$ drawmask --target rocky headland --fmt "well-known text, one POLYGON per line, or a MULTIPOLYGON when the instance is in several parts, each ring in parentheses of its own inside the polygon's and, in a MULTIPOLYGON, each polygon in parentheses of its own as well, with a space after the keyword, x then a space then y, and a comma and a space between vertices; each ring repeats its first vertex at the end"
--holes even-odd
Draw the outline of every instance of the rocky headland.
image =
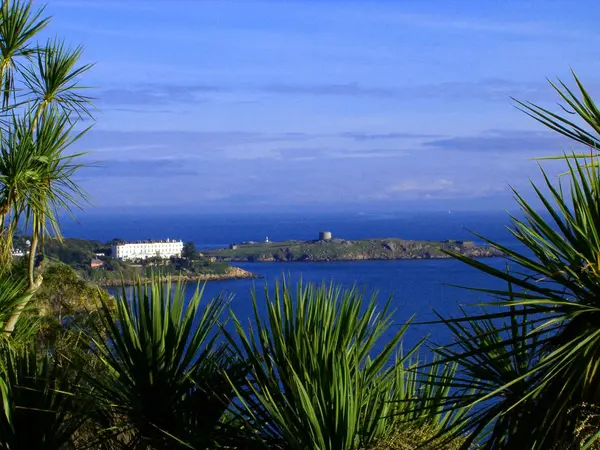
POLYGON ((232 262, 312 261, 316 262, 337 261, 423 259, 433 259, 452 258, 447 252, 454 252, 473 258, 495 257, 500 256, 501 252, 491 247, 475 245, 472 241, 448 240, 439 242, 435 241, 415 241, 396 238, 387 238, 383 239, 369 239, 359 240, 329 239, 325 240, 272 242, 232 244, 228 248, 214 249, 203 251, 204 256, 211 258, 215 261, 232 262))

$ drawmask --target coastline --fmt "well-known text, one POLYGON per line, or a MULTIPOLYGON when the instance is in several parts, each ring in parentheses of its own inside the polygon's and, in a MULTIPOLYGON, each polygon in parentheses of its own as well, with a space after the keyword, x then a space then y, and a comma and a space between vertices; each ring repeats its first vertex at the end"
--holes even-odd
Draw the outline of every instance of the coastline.
POLYGON ((204 255, 215 262, 290 262, 294 261, 315 262, 378 260, 396 260, 437 259, 452 258, 452 253, 474 258, 501 256, 501 252, 494 248, 484 245, 477 245, 472 241, 453 240, 449 239, 442 241, 415 241, 397 238, 386 238, 366 239, 350 241, 338 238, 309 241, 292 240, 277 242, 244 242, 240 244, 230 244, 229 248, 224 248, 201 250, 204 255))
MULTIPOLYGON (((251 272, 245 270, 238 267, 232 266, 227 272, 219 274, 208 274, 186 275, 168 275, 161 277, 161 281, 168 282, 189 282, 212 281, 216 281, 238 279, 251 279, 260 278, 260 276, 251 272)), ((128 286, 134 285, 139 280, 105 280, 94 282, 100 287, 118 287, 123 285, 128 286)), ((142 278, 141 281, 146 282, 150 280, 147 278, 142 278)))
MULTIPOLYGON (((272 262, 289 263, 298 263, 302 262, 317 263, 344 262, 375 261, 390 261, 409 260, 413 261, 422 260, 430 260, 434 259, 441 260, 447 260, 454 259, 451 255, 443 256, 438 255, 432 256, 392 257, 361 256, 340 257, 330 258, 326 257, 322 258, 307 257, 294 259, 278 259, 272 256, 260 257, 254 259, 242 258, 230 258, 226 257, 217 260, 220 262, 234 263, 238 262, 249 263, 268 263, 272 262)), ((474 259, 479 259, 496 258, 502 256, 501 254, 485 254, 483 255, 470 256, 474 259)))

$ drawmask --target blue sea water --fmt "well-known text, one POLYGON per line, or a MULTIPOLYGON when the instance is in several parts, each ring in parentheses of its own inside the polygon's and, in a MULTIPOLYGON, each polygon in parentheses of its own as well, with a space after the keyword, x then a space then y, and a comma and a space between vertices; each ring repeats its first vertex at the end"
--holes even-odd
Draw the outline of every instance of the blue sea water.
MULTIPOLYGON (((148 238, 174 238, 195 242, 198 249, 225 246, 232 242, 269 239, 275 241, 290 239, 315 239, 319 231, 331 231, 335 236, 347 239, 394 237, 423 240, 464 239, 480 240, 471 234, 470 230, 508 246, 516 246, 515 242, 505 228, 509 222, 507 213, 444 213, 355 215, 215 215, 185 214, 157 216, 122 215, 106 216, 91 214, 81 217, 79 223, 64 222, 64 235, 106 241, 116 237, 128 240, 148 238)), ((235 264, 258 275, 262 279, 207 282, 204 293, 209 299, 223 293, 232 296, 231 309, 243 322, 252 314, 251 291, 256 289, 259 309, 264 314, 264 283, 271 287, 285 275, 293 282, 335 283, 349 289, 355 286, 367 296, 377 293, 378 303, 382 305, 389 299, 394 310, 394 324, 390 329, 390 335, 410 319, 416 322, 429 322, 437 319, 434 310, 446 317, 460 314, 460 305, 474 304, 487 300, 483 294, 453 287, 449 285, 485 288, 502 288, 502 283, 456 260, 435 260, 371 261, 315 263, 305 262, 241 263, 235 264)), ((428 336, 431 342, 446 343, 451 337, 443 325, 423 324, 410 327, 404 341, 407 348, 428 336)), ((504 267, 505 260, 490 257, 486 262, 497 267, 504 267)), ((190 296, 195 286, 188 286, 190 296)))

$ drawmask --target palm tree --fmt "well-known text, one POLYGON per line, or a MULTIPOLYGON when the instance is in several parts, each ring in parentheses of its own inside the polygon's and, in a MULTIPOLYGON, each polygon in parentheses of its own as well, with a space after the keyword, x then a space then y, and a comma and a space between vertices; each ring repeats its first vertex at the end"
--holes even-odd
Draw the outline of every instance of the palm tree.
MULTIPOLYGON (((80 93, 79 79, 92 65, 78 63, 82 53, 81 46, 71 49, 56 38, 39 47, 32 39, 49 24, 49 18, 42 18, 43 9, 32 11, 31 1, 12 0, 3 2, 0 12, 0 82, 4 87, 2 103, 2 110, 6 117, 0 134, 0 228, 2 241, 0 247, 1 266, 5 270, 10 267, 12 244, 12 237, 20 223, 31 228, 32 237, 29 255, 27 292, 31 297, 41 283, 41 276, 35 277, 37 249, 46 234, 61 236, 56 213, 57 209, 72 209, 85 199, 85 193, 74 180, 74 173, 84 164, 77 162, 81 154, 68 153, 68 148, 88 130, 76 131, 79 119, 90 114, 90 98, 80 93)), ((11 320, 7 322, 4 331, 11 333, 20 316, 21 309, 17 308, 11 320)))
POLYGON ((512 216, 511 232, 528 251, 521 252, 487 240, 490 245, 503 252, 510 270, 500 270, 485 263, 456 254, 454 256, 471 266, 507 283, 506 290, 480 290, 496 298, 491 304, 492 311, 459 318, 447 318, 443 320, 455 334, 455 344, 438 350, 443 357, 442 362, 459 363, 458 376, 451 385, 459 392, 457 405, 473 405, 473 413, 463 418, 455 433, 474 431, 471 441, 479 439, 485 448, 546 449, 559 448, 597 448, 600 444, 600 416, 597 411, 600 401, 600 170, 596 160, 600 131, 600 112, 576 76, 580 98, 563 83, 553 86, 567 104, 588 126, 581 126, 559 115, 532 104, 518 102, 525 112, 550 128, 588 147, 592 158, 581 160, 585 154, 566 155, 569 189, 563 189, 562 182, 557 186, 544 174, 544 188, 532 185, 544 212, 539 212, 519 194, 514 192, 525 219, 512 216))

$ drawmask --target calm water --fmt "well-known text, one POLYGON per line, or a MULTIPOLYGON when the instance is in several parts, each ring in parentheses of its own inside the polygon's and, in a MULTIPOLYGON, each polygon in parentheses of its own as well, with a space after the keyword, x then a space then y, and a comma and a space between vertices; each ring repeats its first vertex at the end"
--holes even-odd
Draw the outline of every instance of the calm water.
MULTIPOLYGON (((336 236, 348 239, 391 237, 438 240, 450 238, 473 239, 467 228, 508 245, 515 245, 505 228, 507 214, 444 214, 324 216, 244 216, 240 215, 216 216, 181 215, 168 217, 142 217, 126 216, 114 217, 90 216, 82 218, 79 224, 65 224, 65 235, 106 241, 115 237, 131 240, 145 238, 180 238, 186 241, 193 241, 201 249, 247 240, 263 240, 266 235, 272 240, 315 238, 319 231, 330 230, 336 236)), ((484 295, 448 286, 453 285, 491 288, 503 286, 497 282, 455 260, 419 260, 415 261, 377 261, 310 263, 306 262, 284 263, 240 263, 236 265, 264 277, 256 280, 235 280, 206 283, 205 294, 209 299, 223 292, 232 296, 231 309, 242 320, 251 315, 251 290, 257 289, 260 310, 264 312, 264 283, 272 286, 285 275, 294 282, 301 279, 306 282, 325 283, 334 282, 348 288, 355 285, 369 296, 376 292, 380 303, 384 304, 390 297, 395 311, 392 332, 415 315, 414 321, 423 322, 436 320, 433 309, 446 316, 459 314, 459 304, 474 304, 485 300, 484 295)), ((446 342, 449 336, 445 328, 439 325, 418 325, 411 328, 404 342, 409 346, 428 334, 436 342, 446 342)), ((492 258, 486 262, 502 268, 506 262, 492 258)))

